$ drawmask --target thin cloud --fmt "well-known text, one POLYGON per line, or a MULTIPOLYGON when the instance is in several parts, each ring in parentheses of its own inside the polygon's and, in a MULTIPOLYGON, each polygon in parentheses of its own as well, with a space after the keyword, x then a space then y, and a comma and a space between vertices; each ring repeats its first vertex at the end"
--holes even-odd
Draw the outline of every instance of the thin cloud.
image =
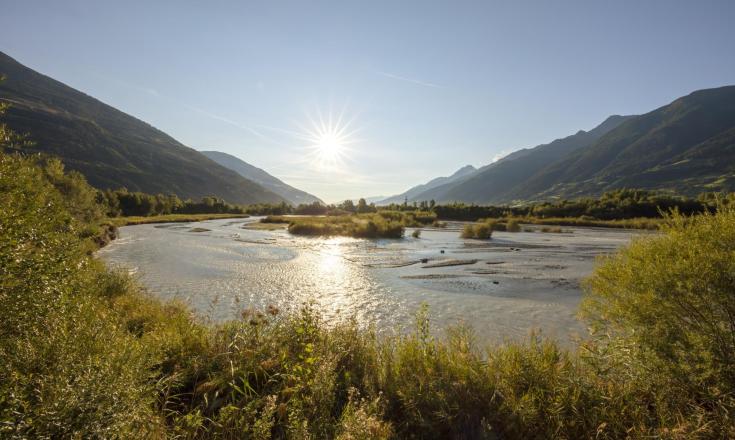
POLYGON ((503 150, 501 151, 495 155, 493 157, 490 163, 494 163, 504 158, 513 152, 515 151, 513 150, 503 150))
POLYGON ((443 86, 433 83, 405 77, 381 71, 375 71, 375 73, 381 76, 418 85, 426 87, 435 88, 444 88, 443 86))

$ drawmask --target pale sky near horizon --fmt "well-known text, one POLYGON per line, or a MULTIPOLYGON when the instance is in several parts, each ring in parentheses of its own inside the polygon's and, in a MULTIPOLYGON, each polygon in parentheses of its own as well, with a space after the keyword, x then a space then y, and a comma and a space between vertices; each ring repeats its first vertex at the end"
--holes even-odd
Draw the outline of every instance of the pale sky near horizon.
POLYGON ((466 164, 481 166, 516 149, 533 146, 594 127, 611 114, 644 113, 698 89, 735 84, 735 1, 475 1, 364 1, 307 2, 303 1, 52 1, 23 0, 0 3, 0 50, 29 66, 147 122, 195 149, 225 151, 329 202, 363 196, 392 195, 437 176, 448 175, 466 164), (338 164, 326 167, 315 160, 308 134, 320 114, 327 126, 331 113, 333 126, 342 114, 342 125, 349 121, 347 148, 338 164))

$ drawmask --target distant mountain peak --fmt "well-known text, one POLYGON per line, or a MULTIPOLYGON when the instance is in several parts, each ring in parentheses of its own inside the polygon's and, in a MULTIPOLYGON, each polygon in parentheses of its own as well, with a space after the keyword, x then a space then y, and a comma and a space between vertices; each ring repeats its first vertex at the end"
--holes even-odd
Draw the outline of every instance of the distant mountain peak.
POLYGON ((427 183, 415 186, 403 193, 389 197, 376 203, 386 205, 392 203, 402 203, 407 199, 410 201, 414 201, 416 196, 430 189, 452 182, 459 181, 470 176, 478 170, 473 165, 465 165, 456 171, 451 175, 447 177, 439 177, 431 180, 427 183))
POLYGON ((473 166, 469 164, 459 169, 448 178, 453 178, 460 177, 474 172, 478 169, 473 166))

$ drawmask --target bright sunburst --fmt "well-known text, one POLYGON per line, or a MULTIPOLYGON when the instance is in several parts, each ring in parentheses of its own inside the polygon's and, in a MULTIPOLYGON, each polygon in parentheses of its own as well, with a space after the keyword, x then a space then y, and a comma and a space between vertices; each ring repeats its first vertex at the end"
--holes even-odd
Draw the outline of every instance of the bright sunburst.
POLYGON ((348 156, 351 145, 357 141, 353 138, 357 131, 350 128, 352 120, 345 122, 342 114, 335 116, 330 112, 325 118, 319 111, 317 120, 311 119, 310 126, 305 131, 304 139, 309 143, 308 147, 310 162, 322 170, 335 171, 343 171, 344 161, 348 156))

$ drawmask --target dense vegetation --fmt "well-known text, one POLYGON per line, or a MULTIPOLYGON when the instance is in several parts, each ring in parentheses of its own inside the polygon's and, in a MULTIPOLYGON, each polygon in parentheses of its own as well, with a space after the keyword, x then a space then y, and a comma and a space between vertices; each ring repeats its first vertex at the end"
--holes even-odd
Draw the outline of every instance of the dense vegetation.
POLYGON ((100 191, 99 196, 100 202, 106 206, 107 215, 111 217, 126 216, 147 216, 173 214, 231 213, 236 214, 243 214, 247 211, 245 207, 228 203, 222 199, 212 196, 204 197, 199 201, 187 200, 183 201, 173 194, 166 195, 160 194, 154 195, 138 192, 130 192, 126 189, 100 191))
MULTIPOLYGON (((594 226, 623 228, 656 229, 660 223, 663 215, 674 210, 686 215, 693 215, 707 211, 712 212, 718 203, 733 203, 733 194, 703 193, 696 199, 648 191, 627 189, 608 192, 597 198, 588 198, 515 206, 485 206, 458 204, 440 205, 429 202, 396 204, 380 207, 367 203, 361 198, 356 205, 350 200, 337 204, 327 205, 317 202, 295 206, 284 203, 274 204, 234 205, 215 197, 205 197, 198 201, 179 199, 176 195, 150 194, 119 189, 99 191, 97 197, 109 217, 148 216, 159 216, 173 214, 222 214, 279 215, 336 216, 352 214, 377 214, 384 219, 398 221, 405 227, 420 227, 429 224, 439 225, 438 219, 479 221, 496 220, 495 230, 500 230, 508 222, 548 225, 577 226, 594 226)), ((46 159, 53 163, 63 171, 63 167, 58 160, 46 159)))
POLYGON ((484 218, 501 218, 510 216, 541 219, 556 218, 568 220, 578 219, 581 225, 582 221, 616 220, 642 218, 659 218, 673 209, 685 215, 697 214, 707 211, 713 211, 719 200, 729 201, 733 200, 732 195, 719 195, 715 193, 703 193, 697 199, 649 191, 630 189, 621 189, 607 192, 598 198, 584 198, 511 206, 485 206, 461 204, 435 205, 432 209, 440 219, 465 220, 474 221, 484 218))
MULTIPOLYGON (((582 312, 593 327, 592 337, 570 351, 541 338, 486 348, 477 345, 469 327, 452 328, 442 340, 429 334, 428 311, 419 311, 414 331, 395 338, 381 338, 351 322, 329 326, 310 308, 286 316, 273 307, 263 311, 243 310, 242 319, 220 325, 200 325, 183 305, 152 300, 128 275, 107 268, 91 256, 91 235, 105 219, 105 207, 77 173, 65 174, 56 164, 37 157, 1 154, 0 159, 0 323, 0 438, 338 438, 343 439, 392 438, 732 438, 735 434, 735 378, 732 367, 735 350, 735 298, 732 294, 735 253, 735 207, 721 204, 718 211, 687 219, 675 213, 666 221, 661 234, 639 239, 621 253, 603 259, 590 281, 582 312)), ((13 139, 1 125, 0 140, 13 139)))

